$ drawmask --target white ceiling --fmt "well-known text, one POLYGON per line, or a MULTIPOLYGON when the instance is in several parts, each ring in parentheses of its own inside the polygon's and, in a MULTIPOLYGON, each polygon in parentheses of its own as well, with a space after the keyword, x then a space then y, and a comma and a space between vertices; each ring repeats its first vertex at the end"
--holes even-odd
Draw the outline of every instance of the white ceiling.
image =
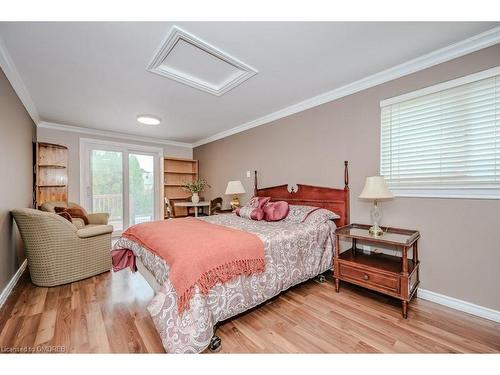
MULTIPOLYGON (((0 37, 42 121, 190 143, 195 142, 257 119, 300 102, 364 78, 485 31, 500 25, 494 22, 390 23, 250 22, 229 23, 217 22, 177 22, 177 26, 257 70, 257 74, 221 96, 216 96, 146 70, 174 24, 169 22, 125 23, 0 23, 0 37), (145 113, 159 116, 163 120, 160 126, 150 127, 137 123, 136 116, 145 113)), ((173 54, 170 64, 177 68, 183 64, 173 54)), ((195 69, 190 60, 185 67, 187 71, 195 69)))

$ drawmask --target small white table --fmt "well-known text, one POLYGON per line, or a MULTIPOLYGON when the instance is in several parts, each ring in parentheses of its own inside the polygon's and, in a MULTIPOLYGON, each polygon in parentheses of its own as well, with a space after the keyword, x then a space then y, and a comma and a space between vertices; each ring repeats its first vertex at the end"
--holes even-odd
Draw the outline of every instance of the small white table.
POLYGON ((182 207, 194 207, 195 209, 195 217, 198 217, 198 207, 209 207, 209 210, 208 215, 210 215, 210 202, 206 201, 201 201, 197 203, 189 202, 174 202, 175 206, 182 207))

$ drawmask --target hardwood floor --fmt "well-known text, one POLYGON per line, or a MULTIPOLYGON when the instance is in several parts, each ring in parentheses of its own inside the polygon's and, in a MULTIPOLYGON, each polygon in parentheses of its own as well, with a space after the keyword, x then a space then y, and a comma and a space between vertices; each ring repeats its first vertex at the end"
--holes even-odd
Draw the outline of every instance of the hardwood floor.
MULTIPOLYGON (((310 281, 293 288, 264 305, 222 325, 216 333, 222 338, 222 353, 370 353, 374 352, 405 353, 483 353, 500 352, 500 324, 466 314, 423 300, 415 299, 411 302, 408 321, 401 318, 400 303, 396 300, 343 283, 339 294, 335 293, 332 279, 324 283, 310 281)), ((0 312, 0 352, 24 350, 22 348, 83 353, 94 352, 111 352, 115 353, 142 352, 160 353, 164 351, 146 308, 154 293, 139 273, 133 274, 127 269, 117 273, 107 273, 85 280, 54 288, 40 288, 33 286, 26 273, 0 312)))

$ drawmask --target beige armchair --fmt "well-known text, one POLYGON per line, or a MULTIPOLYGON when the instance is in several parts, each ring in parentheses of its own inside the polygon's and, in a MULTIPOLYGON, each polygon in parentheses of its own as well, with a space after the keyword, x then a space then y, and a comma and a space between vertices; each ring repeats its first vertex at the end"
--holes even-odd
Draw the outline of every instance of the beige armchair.
MULTIPOLYGON (((89 214, 84 208, 77 204, 73 202, 56 201, 44 202, 40 208, 43 211, 55 213, 55 207, 59 207, 72 208, 70 207, 80 208, 84 212, 87 217, 89 222, 89 226, 102 225, 108 225, 109 213, 95 213, 89 214)), ((85 224, 82 219, 74 218, 73 223, 80 229, 84 228, 85 224)))
POLYGON ((110 225, 90 225, 80 229, 66 219, 56 214, 37 210, 24 208, 12 210, 12 213, 19 229, 25 246, 25 250, 32 281, 35 285, 49 287, 69 283, 96 275, 111 270, 111 235, 114 228, 110 225))

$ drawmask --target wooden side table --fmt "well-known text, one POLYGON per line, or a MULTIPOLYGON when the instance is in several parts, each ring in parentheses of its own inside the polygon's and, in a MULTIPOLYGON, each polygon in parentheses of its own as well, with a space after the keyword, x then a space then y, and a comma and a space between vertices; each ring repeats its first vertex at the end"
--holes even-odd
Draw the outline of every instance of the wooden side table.
POLYGON ((190 202, 184 201, 186 202, 176 202, 173 204, 177 207, 194 207, 195 211, 195 217, 198 217, 198 207, 208 207, 209 209, 209 216, 210 214, 210 202, 206 201, 201 201, 197 203, 190 202))
POLYGON ((336 229, 336 245, 334 257, 334 276, 336 291, 339 292, 341 280, 367 288, 400 299, 402 304, 402 316, 407 319, 408 304, 415 293, 419 284, 418 240, 420 236, 419 231, 387 227, 383 228, 385 234, 376 237, 368 233, 369 225, 361 224, 350 224, 336 229), (373 253, 367 254, 357 247, 358 241, 367 242, 371 244, 378 244, 401 251, 401 256, 395 256, 379 253, 373 253), (340 242, 342 238, 352 240, 352 247, 348 250, 340 253, 340 242), (414 249, 412 259, 408 259, 408 253, 410 249, 414 249))

